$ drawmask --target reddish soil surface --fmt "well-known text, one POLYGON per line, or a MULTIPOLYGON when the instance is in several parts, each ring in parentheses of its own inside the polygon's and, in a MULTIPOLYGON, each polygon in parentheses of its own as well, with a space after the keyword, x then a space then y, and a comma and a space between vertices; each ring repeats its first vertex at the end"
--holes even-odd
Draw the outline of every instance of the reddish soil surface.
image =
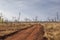
POLYGON ((7 37, 5 40, 42 40, 43 38, 44 33, 44 29, 42 25, 38 24, 35 24, 29 28, 24 29, 20 31, 19 31, 13 35, 7 37))

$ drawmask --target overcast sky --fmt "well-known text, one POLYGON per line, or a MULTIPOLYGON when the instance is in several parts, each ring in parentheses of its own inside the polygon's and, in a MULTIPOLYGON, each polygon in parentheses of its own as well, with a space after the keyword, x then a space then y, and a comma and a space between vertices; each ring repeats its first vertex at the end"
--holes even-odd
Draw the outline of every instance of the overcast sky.
POLYGON ((12 17, 16 17, 14 16, 18 17, 20 11, 21 15, 21 20, 25 20, 23 19, 26 18, 26 17, 32 19, 36 16, 38 16, 38 20, 47 20, 48 16, 50 18, 55 18, 56 16, 57 11, 59 14, 60 12, 60 0, 0 0, 0 14, 1 12, 6 19, 9 18, 7 19, 12 20, 12 17))

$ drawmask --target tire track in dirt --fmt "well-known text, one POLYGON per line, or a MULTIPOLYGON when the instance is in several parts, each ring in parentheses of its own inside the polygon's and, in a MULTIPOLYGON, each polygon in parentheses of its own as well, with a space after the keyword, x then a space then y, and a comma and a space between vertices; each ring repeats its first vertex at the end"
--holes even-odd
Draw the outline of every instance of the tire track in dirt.
POLYGON ((44 31, 42 30, 43 28, 43 26, 37 24, 33 26, 35 27, 35 29, 29 36, 29 38, 28 36, 26 40, 42 40, 43 35, 44 31))
POLYGON ((25 29, 22 30, 13 35, 10 36, 5 39, 6 40, 41 40, 43 37, 44 31, 42 30, 44 30, 42 25, 38 24, 34 24, 32 27, 25 29))

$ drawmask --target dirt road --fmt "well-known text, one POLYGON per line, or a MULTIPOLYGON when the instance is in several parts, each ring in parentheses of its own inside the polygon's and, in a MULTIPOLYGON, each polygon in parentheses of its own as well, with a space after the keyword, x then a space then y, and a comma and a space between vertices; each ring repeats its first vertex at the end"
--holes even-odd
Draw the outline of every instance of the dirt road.
POLYGON ((38 24, 35 24, 33 25, 29 28, 23 29, 20 31, 19 31, 16 33, 12 35, 7 37, 5 40, 42 40, 43 38, 44 33, 44 29, 42 25, 38 24))

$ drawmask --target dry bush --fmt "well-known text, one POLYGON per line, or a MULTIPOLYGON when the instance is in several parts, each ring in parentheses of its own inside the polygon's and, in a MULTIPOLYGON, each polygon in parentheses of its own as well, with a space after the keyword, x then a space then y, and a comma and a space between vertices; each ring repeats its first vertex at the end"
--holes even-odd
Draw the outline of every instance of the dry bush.
POLYGON ((50 40, 60 40, 60 25, 58 24, 45 24, 45 33, 46 35, 45 36, 50 40))

